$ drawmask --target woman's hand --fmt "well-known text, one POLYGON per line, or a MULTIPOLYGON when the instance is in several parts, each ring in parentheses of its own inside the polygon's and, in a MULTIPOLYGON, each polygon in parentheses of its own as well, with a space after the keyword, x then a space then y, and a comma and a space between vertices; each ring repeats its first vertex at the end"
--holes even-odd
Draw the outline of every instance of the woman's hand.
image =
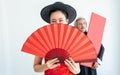
POLYGON ((34 64, 33 68, 34 66, 34 71, 37 72, 41 72, 45 71, 49 69, 52 69, 60 65, 58 58, 56 58, 49 60, 44 64, 42 64, 42 58, 38 56, 35 56, 34 64))
POLYGON ((55 59, 48 60, 46 63, 47 68, 48 66, 48 69, 52 69, 60 65, 58 58, 53 58, 55 59))
POLYGON ((73 74, 77 74, 80 73, 80 67, 79 63, 75 63, 70 57, 69 59, 67 59, 64 61, 66 65, 67 65, 69 69, 73 74))

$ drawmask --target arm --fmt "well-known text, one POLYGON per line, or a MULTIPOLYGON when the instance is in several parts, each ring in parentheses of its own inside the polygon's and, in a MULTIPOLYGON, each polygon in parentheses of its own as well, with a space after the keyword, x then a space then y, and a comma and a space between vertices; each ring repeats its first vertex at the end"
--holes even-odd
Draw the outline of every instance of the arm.
POLYGON ((35 72, 42 72, 47 70, 50 69, 54 68, 60 65, 58 62, 60 61, 56 58, 52 59, 53 60, 49 60, 44 64, 42 64, 42 58, 37 56, 35 56, 34 63, 33 67, 35 72), (57 64, 56 65, 56 63, 57 63, 57 64))

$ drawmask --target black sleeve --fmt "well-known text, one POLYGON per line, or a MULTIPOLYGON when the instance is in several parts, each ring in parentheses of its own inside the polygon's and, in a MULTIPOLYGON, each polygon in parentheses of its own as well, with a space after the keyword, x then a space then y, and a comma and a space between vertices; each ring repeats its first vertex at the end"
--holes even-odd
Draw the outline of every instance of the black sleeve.
POLYGON ((102 61, 103 56, 104 52, 105 49, 103 45, 101 45, 99 55, 98 53, 98 58, 102 61))

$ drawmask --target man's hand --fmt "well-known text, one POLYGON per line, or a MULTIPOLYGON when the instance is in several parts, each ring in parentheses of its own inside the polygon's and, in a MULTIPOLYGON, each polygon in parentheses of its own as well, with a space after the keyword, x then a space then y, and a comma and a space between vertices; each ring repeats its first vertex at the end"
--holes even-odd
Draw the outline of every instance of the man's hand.
POLYGON ((98 61, 97 63, 96 61, 93 66, 93 69, 97 69, 99 65, 98 61))

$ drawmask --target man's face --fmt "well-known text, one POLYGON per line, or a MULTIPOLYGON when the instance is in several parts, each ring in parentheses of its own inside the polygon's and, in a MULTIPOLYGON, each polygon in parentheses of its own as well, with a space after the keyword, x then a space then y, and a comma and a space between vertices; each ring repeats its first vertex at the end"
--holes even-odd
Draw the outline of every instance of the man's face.
POLYGON ((82 19, 77 21, 77 26, 80 31, 85 32, 87 26, 85 20, 82 19))
POLYGON ((65 15, 60 11, 56 11, 52 13, 50 17, 50 24, 60 24, 58 23, 64 24, 68 24, 68 19, 66 19, 65 15))

